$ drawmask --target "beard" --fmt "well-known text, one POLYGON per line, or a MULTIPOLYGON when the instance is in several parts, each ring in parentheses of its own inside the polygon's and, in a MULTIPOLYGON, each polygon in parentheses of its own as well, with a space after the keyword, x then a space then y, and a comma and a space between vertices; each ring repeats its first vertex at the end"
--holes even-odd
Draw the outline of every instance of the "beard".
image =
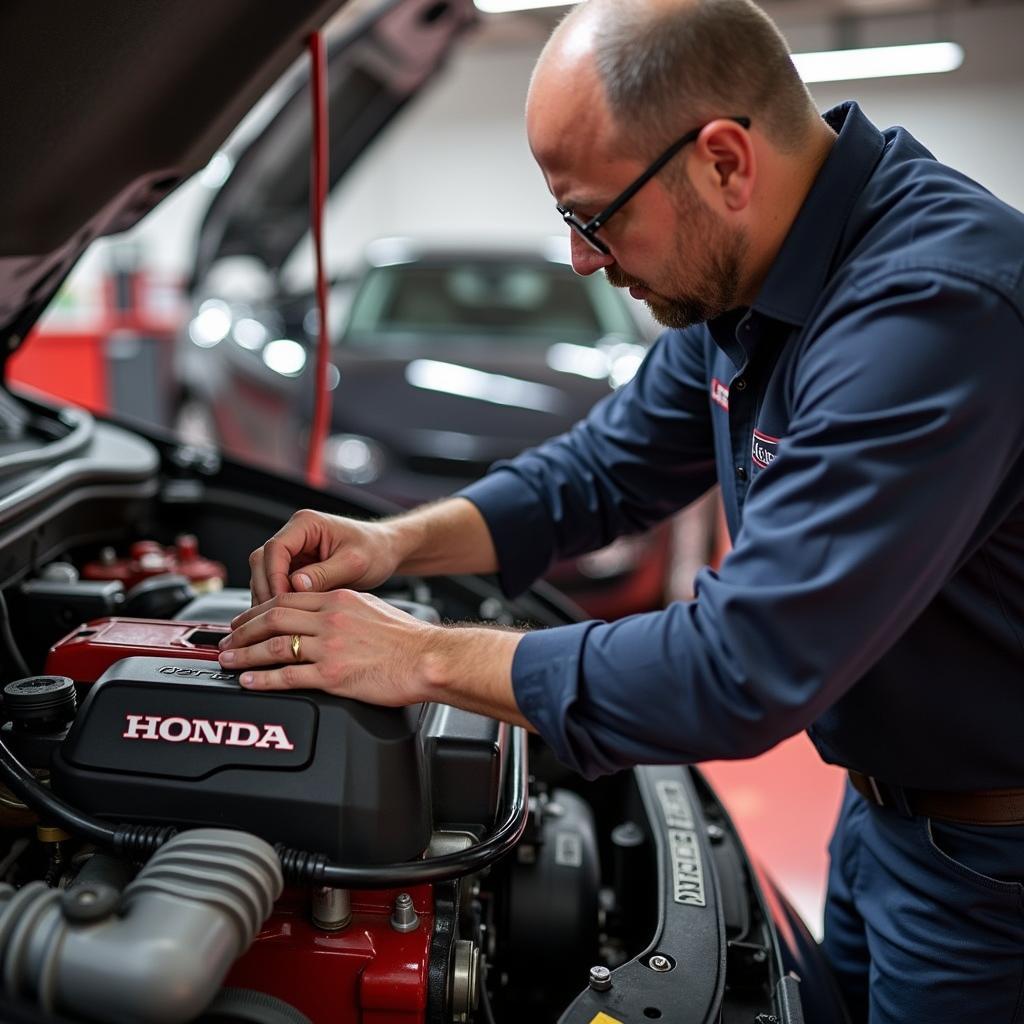
POLYGON ((665 268, 667 279, 673 282, 696 278, 699 282, 699 291, 681 291, 670 294, 660 292, 641 280, 626 273, 616 264, 606 268, 605 275, 610 284, 618 288, 640 287, 651 293, 644 300, 655 320, 665 327, 681 329, 716 318, 737 306, 742 266, 749 245, 746 233, 728 230, 694 195, 678 202, 682 221, 686 226, 685 233, 689 239, 701 239, 701 250, 697 256, 683 256, 681 239, 665 268))

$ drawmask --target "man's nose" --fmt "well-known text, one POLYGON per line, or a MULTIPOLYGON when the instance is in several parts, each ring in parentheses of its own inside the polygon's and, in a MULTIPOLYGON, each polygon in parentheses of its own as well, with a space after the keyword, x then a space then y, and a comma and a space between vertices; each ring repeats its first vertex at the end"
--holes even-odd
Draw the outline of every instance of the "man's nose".
POLYGON ((588 276, 599 270, 612 265, 615 261, 613 256, 600 253, 593 249, 586 241, 573 231, 570 238, 571 263, 574 270, 579 276, 588 276))

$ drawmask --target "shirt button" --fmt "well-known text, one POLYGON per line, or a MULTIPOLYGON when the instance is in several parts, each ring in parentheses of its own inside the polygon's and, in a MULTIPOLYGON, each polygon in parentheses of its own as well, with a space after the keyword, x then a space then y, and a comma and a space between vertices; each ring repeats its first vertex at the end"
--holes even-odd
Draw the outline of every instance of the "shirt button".
POLYGON ((736 478, 741 481, 745 481, 747 478, 747 472, 744 466, 737 466, 735 471, 736 473, 736 478))
POLYGON ((747 385, 745 378, 739 378, 734 381, 732 386, 736 391, 741 392, 746 389, 747 385))

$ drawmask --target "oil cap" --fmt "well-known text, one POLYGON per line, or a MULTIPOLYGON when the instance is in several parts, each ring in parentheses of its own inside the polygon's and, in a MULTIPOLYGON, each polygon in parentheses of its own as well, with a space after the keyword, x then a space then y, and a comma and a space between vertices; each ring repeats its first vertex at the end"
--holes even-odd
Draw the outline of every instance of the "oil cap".
POLYGON ((77 707, 76 691, 72 679, 64 676, 43 675, 23 678, 7 684, 3 687, 3 707, 15 730, 36 733, 46 732, 63 727, 74 719, 77 707))

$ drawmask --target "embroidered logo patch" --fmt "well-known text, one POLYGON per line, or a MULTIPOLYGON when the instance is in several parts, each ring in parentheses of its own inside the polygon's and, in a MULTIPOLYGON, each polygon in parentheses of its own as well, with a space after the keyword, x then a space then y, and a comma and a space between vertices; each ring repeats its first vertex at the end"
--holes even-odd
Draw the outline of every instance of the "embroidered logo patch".
POLYGON ((751 456, 754 464, 760 468, 765 468, 776 458, 779 439, 763 433, 756 429, 753 432, 751 456))
POLYGON ((712 401, 726 411, 729 409, 729 388, 716 378, 713 378, 710 385, 710 396, 712 401))

